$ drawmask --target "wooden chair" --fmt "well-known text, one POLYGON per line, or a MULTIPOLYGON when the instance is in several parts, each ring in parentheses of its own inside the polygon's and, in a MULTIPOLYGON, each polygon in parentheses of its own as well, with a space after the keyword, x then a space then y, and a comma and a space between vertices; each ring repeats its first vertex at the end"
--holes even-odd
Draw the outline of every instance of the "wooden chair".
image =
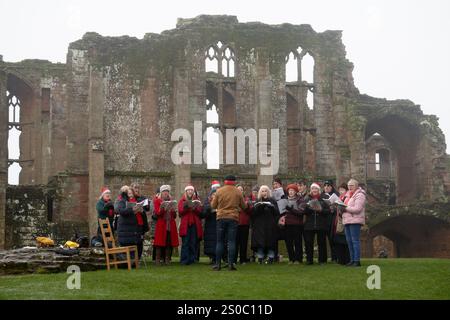
POLYGON ((114 265, 117 270, 118 268, 118 264, 123 264, 127 262, 128 270, 131 270, 131 252, 135 251, 134 252, 134 261, 136 269, 138 268, 138 253, 137 246, 116 247, 115 241, 111 227, 108 219, 98 219, 103 240, 106 259, 107 270, 110 270, 110 265, 114 265), (116 260, 116 254, 126 254, 126 260, 116 260), (112 261, 110 261, 110 255, 112 255, 112 261))

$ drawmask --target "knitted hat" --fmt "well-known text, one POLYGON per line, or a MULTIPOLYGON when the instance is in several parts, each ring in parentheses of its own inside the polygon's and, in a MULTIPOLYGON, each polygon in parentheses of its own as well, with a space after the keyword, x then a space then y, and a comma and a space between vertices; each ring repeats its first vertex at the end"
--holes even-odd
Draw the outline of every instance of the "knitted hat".
POLYGON ((185 188, 184 190, 186 191, 189 190, 195 191, 195 189, 193 185, 192 184, 188 184, 185 188))
POLYGON ((171 189, 170 185, 162 185, 160 188, 160 192, 163 193, 161 192, 166 191, 170 192, 171 190, 171 189))
POLYGON ((288 191, 290 190, 288 189, 292 189, 297 193, 298 193, 298 189, 297 185, 292 183, 293 184, 289 184, 286 189, 288 191))
POLYGON ((231 181, 236 181, 236 177, 233 175, 226 175, 224 180, 231 181))
POLYGON ((224 184, 227 185, 234 185, 236 182, 236 177, 233 175, 227 175, 225 178, 224 184))
POLYGON ((259 191, 259 187, 260 186, 257 185, 253 186, 252 191, 253 192, 258 192, 259 191))
POLYGON ((211 183, 211 188, 219 188, 220 186, 220 182, 217 180, 213 180, 211 183))
POLYGON ((310 189, 312 190, 314 188, 318 188, 320 192, 321 190, 321 188, 319 184, 315 182, 311 184, 310 189))
POLYGON ((324 186, 327 185, 334 186, 333 181, 331 180, 325 180, 324 182, 324 186))

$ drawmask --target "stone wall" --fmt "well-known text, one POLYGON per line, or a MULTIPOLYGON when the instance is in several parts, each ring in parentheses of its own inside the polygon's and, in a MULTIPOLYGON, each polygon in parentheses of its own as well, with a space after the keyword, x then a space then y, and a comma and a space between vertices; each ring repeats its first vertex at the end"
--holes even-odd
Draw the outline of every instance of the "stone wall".
MULTIPOLYGON (((228 128, 280 129, 279 176, 288 183, 303 177, 311 181, 332 178, 338 184, 354 177, 368 185, 372 202, 391 203, 407 203, 416 199, 446 201, 450 191, 449 168, 445 139, 435 116, 424 115, 419 106, 408 100, 385 100, 360 94, 353 81, 353 64, 347 59, 341 31, 316 32, 310 25, 269 25, 257 22, 240 23, 235 16, 201 16, 191 19, 179 19, 175 28, 158 34, 148 33, 141 39, 126 36, 104 37, 91 31, 69 45, 66 64, 55 64, 42 60, 27 60, 15 63, 0 62, 0 94, 6 96, 6 89, 17 94, 24 101, 20 161, 23 171, 20 177, 20 185, 42 186, 39 191, 44 198, 49 188, 55 195, 52 231, 67 235, 61 228, 87 230, 92 234, 96 231, 95 205, 103 185, 108 185, 116 195, 121 185, 136 181, 141 183, 144 195, 152 195, 161 184, 171 184, 175 198, 179 198, 187 183, 194 183, 203 198, 208 194, 211 179, 220 179, 228 173, 236 173, 248 192, 254 184, 270 184, 273 176, 260 174, 261 165, 223 165, 217 170, 207 170, 206 164, 172 164, 171 151, 176 142, 171 140, 173 129, 184 128, 194 137, 194 121, 200 121, 206 129, 206 99, 212 101, 218 109, 219 123, 215 126, 223 131, 228 128), (367 179, 367 139, 375 132, 381 133, 392 150, 396 168, 389 191, 385 191, 386 181, 367 179), (302 80, 286 83, 286 55, 300 47, 314 58, 313 84, 302 80), (205 55, 208 48, 219 43, 233 50, 235 67, 233 76, 225 76, 205 70, 205 55), (307 91, 314 92, 314 104, 310 110, 307 103, 307 91)), ((20 195, 7 193, 7 148, 0 149, 0 247, 4 246, 4 230, 11 228, 4 218, 4 198, 15 199, 20 195)), ((0 144, 7 147, 7 106, 0 98, 0 144)), ((200 141, 185 153, 193 158, 206 144, 200 141)), ((11 221, 22 216, 15 211, 9 213, 11 221)), ((43 220, 36 211, 30 210, 37 220, 43 220)), ((19 235, 11 242, 24 243, 19 235)), ((34 207, 33 201, 19 200, 34 207)))
MULTIPOLYGON (((60 218, 64 210, 64 201, 61 201, 54 189, 42 186, 10 186, 7 188, 6 211, 6 247, 11 248, 19 248, 25 246, 36 246, 35 238, 39 236, 50 237, 58 244, 63 244, 68 240, 72 239, 77 233, 79 236, 88 235, 86 220, 87 216, 78 218, 72 215, 70 220, 60 218)), ((69 210, 66 216, 73 212, 69 210)))

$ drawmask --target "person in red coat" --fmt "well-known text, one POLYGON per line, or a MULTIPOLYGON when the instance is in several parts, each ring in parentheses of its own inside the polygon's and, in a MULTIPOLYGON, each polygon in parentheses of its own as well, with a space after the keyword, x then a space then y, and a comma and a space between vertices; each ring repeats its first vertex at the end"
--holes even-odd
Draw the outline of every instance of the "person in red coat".
POLYGON ((198 243, 202 239, 203 231, 200 217, 202 210, 202 205, 195 192, 195 188, 191 185, 185 186, 185 192, 179 201, 178 206, 178 212, 181 219, 179 233, 182 238, 182 246, 181 250, 180 263, 184 265, 189 265, 194 263, 196 259, 198 243))
POLYGON ((247 256, 247 251, 249 234, 250 222, 250 218, 252 210, 252 202, 250 198, 245 196, 243 187, 241 185, 237 185, 238 190, 240 190, 242 194, 247 205, 247 209, 240 209, 236 243, 236 262, 237 260, 238 254, 240 259, 240 264, 245 264, 250 261, 247 256))
POLYGON ((160 265, 161 253, 162 249, 165 248, 165 264, 170 265, 173 248, 179 245, 178 235, 176 221, 176 207, 170 194, 170 185, 164 185, 160 187, 160 197, 155 197, 153 201, 154 207, 154 212, 157 218, 155 232, 154 245, 156 249, 155 265, 160 265))

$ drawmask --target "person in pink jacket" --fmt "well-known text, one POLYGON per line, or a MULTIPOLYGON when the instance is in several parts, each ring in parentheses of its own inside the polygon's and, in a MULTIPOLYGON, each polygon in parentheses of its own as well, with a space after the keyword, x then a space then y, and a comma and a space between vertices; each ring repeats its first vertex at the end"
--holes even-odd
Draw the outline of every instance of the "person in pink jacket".
POLYGON ((361 226, 365 224, 365 215, 366 193, 359 185, 358 181, 354 179, 349 179, 348 186, 349 190, 346 195, 345 201, 346 207, 342 216, 345 229, 345 234, 349 250, 351 260, 346 266, 354 266, 358 267, 361 266, 360 261, 360 234, 361 226))

